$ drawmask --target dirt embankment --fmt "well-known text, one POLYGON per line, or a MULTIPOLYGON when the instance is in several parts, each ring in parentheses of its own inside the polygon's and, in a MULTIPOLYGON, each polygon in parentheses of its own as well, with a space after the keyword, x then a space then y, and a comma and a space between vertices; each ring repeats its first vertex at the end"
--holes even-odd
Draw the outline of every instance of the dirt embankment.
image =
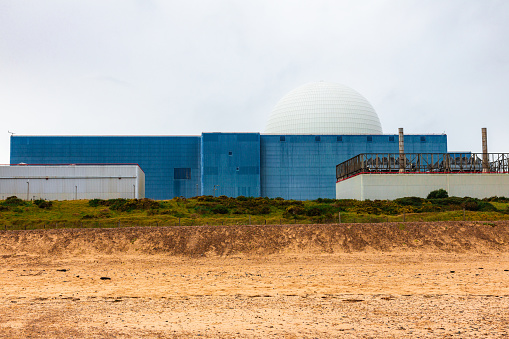
POLYGON ((388 251, 403 250, 459 252, 496 252, 509 250, 509 221, 497 222, 451 222, 317 225, 249 226, 154 227, 117 228, 107 229, 67 229, 20 231, 0 231, 0 254, 9 255, 18 253, 67 255, 86 254, 106 254, 125 253, 182 255, 186 256, 231 255, 235 254, 260 255, 283 253, 344 253, 366 251, 388 251))

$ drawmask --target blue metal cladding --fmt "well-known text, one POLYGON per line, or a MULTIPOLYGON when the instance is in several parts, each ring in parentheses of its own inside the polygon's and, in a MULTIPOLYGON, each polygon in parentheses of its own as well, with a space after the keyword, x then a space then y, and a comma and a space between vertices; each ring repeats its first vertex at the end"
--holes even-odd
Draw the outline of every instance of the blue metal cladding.
POLYGON ((203 195, 208 195, 217 196, 224 195, 232 197, 243 196, 249 196, 260 197, 260 133, 202 133, 201 157, 202 175, 201 187, 203 195))
MULTIPOLYGON (((261 135, 261 195, 272 198, 279 197, 287 199, 308 200, 320 198, 335 198, 335 166, 340 163, 360 153, 373 153, 394 152, 399 152, 398 135, 345 135, 341 136, 289 135, 284 136, 274 135, 261 135)), ((447 152, 447 140, 446 135, 426 135, 424 142, 419 135, 405 135, 405 151, 411 153, 447 152)))
MULTIPOLYGON (((202 136, 11 136, 11 163, 44 164, 95 163, 138 163, 145 173, 146 197, 154 199, 169 199, 177 196, 190 197, 198 195, 262 196, 304 200, 335 197, 335 171, 336 165, 361 153, 398 153, 398 135, 261 135, 257 133, 203 133, 202 136)), ((447 135, 405 135, 405 153, 447 153, 447 135)))
POLYGON ((176 196, 192 197, 199 194, 200 176, 200 136, 185 136, 11 136, 11 164, 25 163, 30 164, 53 164, 86 163, 90 164, 119 163, 137 163, 145 173, 145 196, 154 199, 169 199, 176 196))

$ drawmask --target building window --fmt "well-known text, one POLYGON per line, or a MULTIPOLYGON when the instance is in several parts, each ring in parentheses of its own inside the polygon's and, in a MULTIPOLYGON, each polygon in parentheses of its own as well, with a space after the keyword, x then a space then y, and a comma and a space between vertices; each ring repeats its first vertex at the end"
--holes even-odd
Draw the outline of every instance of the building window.
POLYGON ((174 179, 183 179, 187 180, 191 179, 191 169, 189 168, 174 168, 174 179))
POLYGON ((315 136, 315 142, 320 142, 321 141, 321 137, 319 136, 315 136))
POLYGON ((422 136, 420 138, 421 143, 425 143, 426 141, 426 137, 422 136))
POLYGON ((337 142, 343 142, 343 140, 342 136, 337 136, 337 142))
POLYGON ((372 136, 367 136, 367 142, 370 143, 372 142, 372 136))
POLYGON ((394 142, 395 140, 394 136, 389 136, 389 142, 394 142))
POLYGON ((286 141, 285 136, 280 136, 280 142, 285 142, 286 141))
POLYGON ((228 154, 230 156, 232 156, 233 152, 232 154, 232 151, 229 151, 228 154))

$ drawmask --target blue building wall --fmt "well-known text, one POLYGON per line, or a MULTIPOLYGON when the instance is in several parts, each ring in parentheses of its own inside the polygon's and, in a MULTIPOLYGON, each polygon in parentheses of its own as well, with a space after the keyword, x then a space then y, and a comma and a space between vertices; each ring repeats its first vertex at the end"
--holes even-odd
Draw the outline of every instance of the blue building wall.
MULTIPOLYGON (((261 195, 272 198, 279 197, 290 199, 307 200, 320 198, 335 198, 335 185, 336 179, 335 166, 340 163, 360 153, 395 153, 399 152, 398 135, 345 135, 341 136, 295 135, 261 135, 261 195)), ((447 152, 447 135, 405 135, 405 152, 438 153, 447 152)))
POLYGON ((11 136, 11 164, 25 163, 30 164, 67 164, 74 163, 78 164, 129 163, 134 163, 139 165, 145 173, 145 193, 147 197, 154 199, 166 199, 176 196, 192 197, 199 194, 201 173, 200 168, 200 136, 53 136, 11 136))
MULTIPOLYGON (((154 199, 169 199, 176 196, 192 197, 198 195, 258 196, 281 197, 288 199, 335 198, 335 166, 340 163, 360 153, 398 153, 398 135, 346 135, 342 136, 330 135, 261 135, 257 133, 203 133, 202 136, 11 136, 11 164, 23 163, 32 164, 137 163, 145 173, 145 196, 154 199)), ((405 135, 405 153, 447 153, 447 135, 405 135)))
POLYGON ((244 196, 260 196, 260 133, 203 133, 202 136, 202 194, 215 196, 226 195, 231 197, 244 196))

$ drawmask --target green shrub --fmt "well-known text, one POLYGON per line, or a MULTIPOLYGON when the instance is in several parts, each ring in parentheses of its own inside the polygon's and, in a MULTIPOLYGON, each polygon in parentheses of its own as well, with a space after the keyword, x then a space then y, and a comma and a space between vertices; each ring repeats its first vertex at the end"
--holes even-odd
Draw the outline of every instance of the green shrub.
POLYGON ((147 198, 141 199, 128 199, 119 198, 115 199, 104 200, 100 199, 95 199, 89 200, 89 206, 94 207, 102 206, 106 206, 113 210, 130 212, 128 211, 139 210, 159 209, 162 205, 158 202, 147 198))
POLYGON ((9 196, 3 203, 3 205, 8 206, 21 206, 25 205, 25 202, 21 199, 20 199, 15 196, 9 196))
POLYGON ((209 205, 204 204, 200 204, 200 205, 195 206, 194 211, 199 214, 202 215, 208 214, 212 212, 211 211, 212 207, 209 205))
POLYGON ((208 195, 206 196, 199 196, 195 198, 197 201, 202 202, 211 202, 215 201, 215 198, 212 196, 208 195))
POLYGON ((120 199, 108 199, 105 203, 105 205, 110 207, 110 209, 120 211, 131 211, 135 209, 135 205, 128 200, 118 198, 120 199))
POLYGON ((395 199, 394 202, 402 206, 411 206, 418 207, 422 206, 422 205, 425 200, 425 199, 418 197, 413 196, 411 197, 406 197, 395 199))
POLYGON ((483 201, 479 201, 479 210, 485 212, 497 211, 496 207, 491 204, 488 202, 483 201))
POLYGON ((448 196, 448 195, 447 191, 441 188, 441 189, 436 190, 432 191, 428 194, 427 199, 436 199, 447 198, 448 196))
POLYGON ((463 206, 466 210, 473 211, 478 211, 479 209, 479 204, 477 200, 472 198, 470 198, 464 202, 463 206))
POLYGON ((39 208, 46 209, 50 209, 52 206, 52 201, 48 201, 40 199, 36 200, 34 202, 35 206, 36 204, 39 208))
POLYGON ((315 200, 316 202, 321 203, 325 203, 330 204, 335 202, 336 200, 337 199, 323 198, 319 198, 315 200))
POLYGON ((305 212, 307 216, 319 216, 323 213, 320 212, 322 212, 320 208, 316 206, 311 206, 313 207, 307 208, 305 212))
POLYGON ((459 197, 456 197, 452 196, 454 197, 449 197, 442 199, 442 202, 447 205, 455 205, 460 206, 463 204, 465 200, 470 199, 467 197, 463 198, 459 197))
POLYGON ((251 214, 259 215, 263 215, 270 214, 271 210, 269 206, 265 205, 261 205, 263 206, 258 206, 251 209, 250 210, 251 214))
POLYGON ((162 207, 161 203, 157 201, 151 200, 153 199, 144 198, 142 199, 134 199, 135 202, 136 200, 137 205, 137 209, 141 209, 145 210, 152 209, 158 209, 162 207))
POLYGON ((324 204, 320 204, 318 205, 311 206, 307 208, 306 207, 305 214, 308 216, 319 216, 328 217, 333 215, 335 211, 334 207, 330 205, 324 204))
POLYGON ((303 206, 304 204, 304 202, 303 201, 295 200, 285 200, 281 198, 273 198, 275 199, 271 199, 267 200, 267 204, 268 203, 275 207, 287 207, 295 205, 303 206))
POLYGON ((284 216, 287 218, 294 217, 298 215, 302 215, 305 214, 305 210, 303 206, 297 205, 291 205, 293 206, 289 206, 285 209, 284 216))
POLYGON ((98 206, 103 204, 104 202, 104 200, 100 199, 90 199, 88 203, 90 207, 98 207, 98 206))
POLYGON ((213 207, 211 211, 215 214, 228 214, 229 211, 228 208, 222 205, 218 205, 214 207, 213 207))
POLYGON ((485 201, 492 202, 507 203, 509 202, 509 198, 505 197, 502 197, 495 196, 488 198, 482 200, 485 201))
POLYGON ((251 207, 249 208, 257 207, 265 203, 263 200, 257 200, 253 198, 246 198, 242 200, 237 200, 235 203, 235 205, 239 205, 245 207, 251 207))

